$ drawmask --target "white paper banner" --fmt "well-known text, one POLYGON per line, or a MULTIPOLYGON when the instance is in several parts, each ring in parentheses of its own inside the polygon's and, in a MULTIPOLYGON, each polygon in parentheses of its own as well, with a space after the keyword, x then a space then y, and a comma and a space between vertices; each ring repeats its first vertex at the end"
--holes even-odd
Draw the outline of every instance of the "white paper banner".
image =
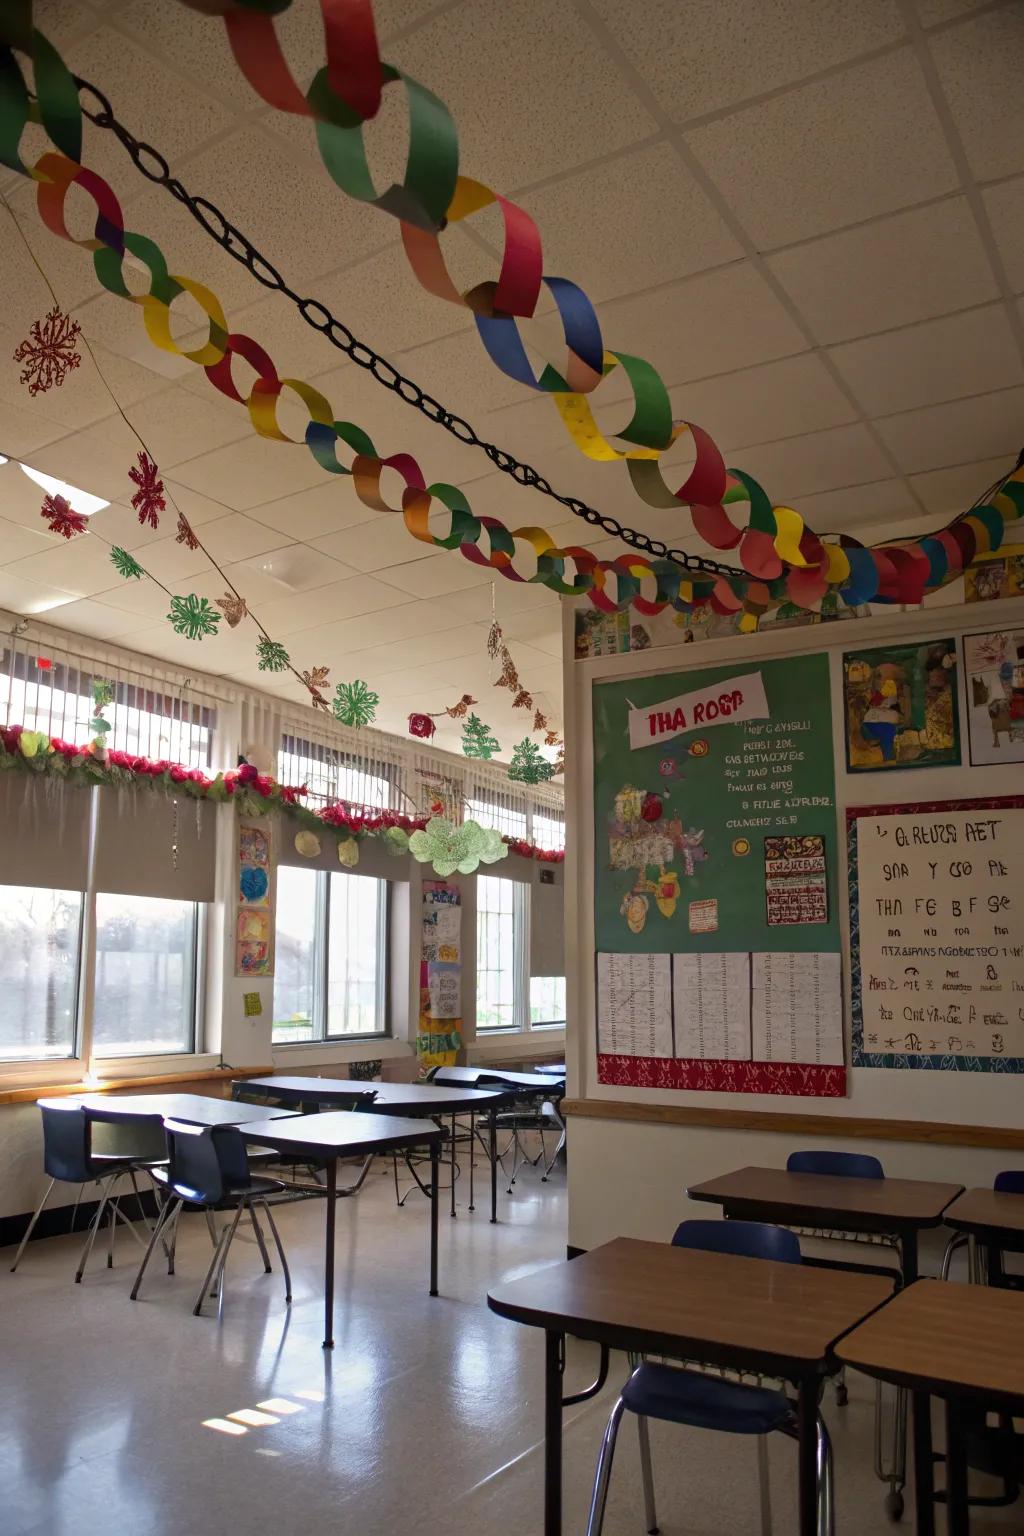
POLYGON ((761 672, 725 679, 719 683, 642 708, 632 708, 629 713, 629 733, 631 750, 667 741, 683 734, 715 725, 768 717, 769 711, 761 672))

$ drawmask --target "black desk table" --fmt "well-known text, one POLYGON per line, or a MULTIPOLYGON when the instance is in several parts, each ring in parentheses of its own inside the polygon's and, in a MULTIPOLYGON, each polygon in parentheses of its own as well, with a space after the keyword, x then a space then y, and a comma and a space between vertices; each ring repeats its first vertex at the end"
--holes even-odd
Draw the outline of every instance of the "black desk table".
POLYGON ((333 1112, 243 1123, 239 1128, 247 1141, 284 1153, 301 1156, 324 1165, 326 1176, 326 1216, 324 1284, 325 1326, 324 1348, 333 1348, 335 1242, 338 1162, 340 1158, 372 1155, 421 1146, 429 1146, 431 1161, 430 1239, 430 1295, 437 1295, 438 1241, 438 1165, 442 1132, 437 1126, 410 1119, 400 1119, 355 1112, 333 1112))
POLYGON ((129 1121, 135 1117, 158 1117, 200 1126, 237 1125, 243 1122, 266 1121, 293 1117, 293 1111, 276 1106, 251 1105, 202 1095, 181 1093, 147 1094, 123 1094, 91 1093, 60 1100, 62 1104, 77 1104, 108 1121, 129 1121))
POLYGON ((278 1098, 286 1105, 317 1104, 323 1106, 349 1107, 354 1103, 368 1109, 376 1094, 376 1088, 349 1080, 330 1077, 295 1075, 272 1075, 240 1081, 237 1086, 278 1098))
MULTIPOLYGON (((473 1189, 473 1120, 477 1112, 486 1113, 489 1125, 489 1156, 491 1175, 491 1223, 497 1222, 497 1111, 506 1107, 514 1098, 513 1091, 489 1090, 416 1083, 385 1083, 377 1090, 377 1096, 369 1108, 371 1113, 412 1117, 450 1115, 469 1114, 471 1118, 470 1133, 470 1192, 469 1209, 474 1210, 473 1189)), ((455 1138, 453 1133, 451 1144, 452 1181, 451 1186, 451 1215, 455 1216, 455 1138)))

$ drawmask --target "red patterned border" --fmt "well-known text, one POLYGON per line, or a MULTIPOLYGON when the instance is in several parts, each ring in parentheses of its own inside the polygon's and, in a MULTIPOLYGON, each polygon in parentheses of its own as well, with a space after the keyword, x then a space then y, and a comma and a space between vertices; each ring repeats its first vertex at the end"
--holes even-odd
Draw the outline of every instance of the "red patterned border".
POLYGON ((598 1081, 602 1084, 633 1087, 776 1094, 815 1097, 843 1097, 846 1093, 846 1067, 838 1065, 829 1065, 662 1058, 603 1054, 598 1053, 598 1081))

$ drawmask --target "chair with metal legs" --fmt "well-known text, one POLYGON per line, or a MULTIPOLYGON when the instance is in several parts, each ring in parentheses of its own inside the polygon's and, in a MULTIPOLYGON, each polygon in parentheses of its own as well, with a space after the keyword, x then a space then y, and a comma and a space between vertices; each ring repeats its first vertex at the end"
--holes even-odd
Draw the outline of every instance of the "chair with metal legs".
POLYGON ((103 1116, 68 1099, 39 1100, 43 1128, 44 1168, 50 1180, 22 1238, 11 1266, 11 1273, 16 1270, 54 1187, 59 1182, 82 1185, 96 1183, 100 1199, 89 1226, 75 1275, 76 1283, 80 1283, 105 1215, 109 1224, 107 1264, 112 1267, 114 1226, 118 1220, 131 1227, 114 1194, 118 1180, 130 1178, 138 1199, 137 1173, 149 1171, 163 1141, 162 1130, 157 1144, 153 1144, 152 1117, 139 1117, 131 1128, 132 1138, 139 1144, 131 1150, 114 1154, 96 1153, 92 1146, 92 1125, 103 1116))
MULTIPOLYGON (((637 1415, 646 1528, 654 1536, 658 1529, 649 1438, 648 1420, 652 1418, 689 1426, 757 1437, 762 1536, 772 1536, 767 1436, 776 1431, 797 1438, 796 1406, 782 1390, 736 1383, 680 1366, 643 1361, 636 1367, 615 1403, 606 1428, 596 1470, 586 1536, 601 1536, 616 1440, 624 1411, 637 1415)), ((800 1263, 799 1241, 792 1232, 766 1224, 742 1221, 691 1221, 682 1223, 671 1240, 677 1246, 789 1263, 800 1263)), ((833 1536, 834 1516, 831 1444, 823 1420, 818 1416, 818 1536, 833 1536)))
POLYGON ((177 1227, 185 1205, 203 1208, 209 1217, 218 1211, 234 1213, 216 1237, 212 1258, 193 1308, 194 1315, 200 1315, 206 1295, 216 1296, 223 1307, 224 1275, 228 1254, 243 1213, 247 1212, 267 1274, 273 1269, 257 1213, 259 1207, 270 1229, 283 1270, 287 1303, 291 1302, 291 1281, 286 1255, 266 1197, 285 1191, 282 1181, 251 1173, 242 1136, 234 1126, 197 1127, 168 1119, 165 1123, 169 1160, 167 1172, 155 1171, 165 1183, 167 1196, 132 1288, 131 1299, 137 1300, 141 1283, 156 1244, 162 1238, 168 1245, 168 1273, 174 1273, 177 1227))

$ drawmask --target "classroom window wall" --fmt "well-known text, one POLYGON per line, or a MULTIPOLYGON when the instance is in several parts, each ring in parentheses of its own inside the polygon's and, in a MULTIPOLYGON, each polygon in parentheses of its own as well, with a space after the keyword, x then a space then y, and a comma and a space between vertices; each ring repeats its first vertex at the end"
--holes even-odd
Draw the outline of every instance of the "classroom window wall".
POLYGON ((198 903, 100 892, 96 899, 96 944, 93 1025, 93 1055, 105 1057, 189 1052, 195 1048, 198 932, 198 903))
POLYGON ((20 886, 0 886, 0 1060, 55 1059, 73 1057, 76 1045, 80 955, 83 905, 82 892, 20 886))
POLYGON ((273 1044, 279 1045, 373 1037, 387 1034, 388 882, 376 878, 280 865, 277 874, 277 926, 274 992, 273 1044))

